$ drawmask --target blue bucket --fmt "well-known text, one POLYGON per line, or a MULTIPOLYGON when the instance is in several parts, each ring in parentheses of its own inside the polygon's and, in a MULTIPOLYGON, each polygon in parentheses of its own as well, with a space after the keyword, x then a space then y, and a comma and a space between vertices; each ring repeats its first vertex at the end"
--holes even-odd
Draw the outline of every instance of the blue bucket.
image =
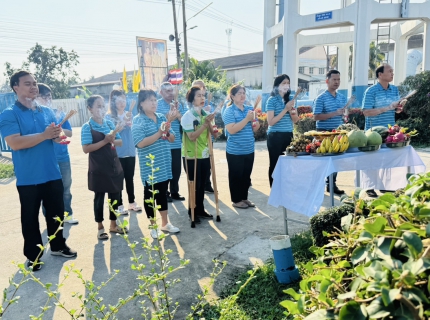
POLYGON ((300 276, 299 272, 295 264, 291 247, 291 244, 289 236, 285 235, 273 237, 269 240, 273 254, 276 268, 275 269, 275 273, 277 277, 278 282, 286 284, 298 280, 300 276))

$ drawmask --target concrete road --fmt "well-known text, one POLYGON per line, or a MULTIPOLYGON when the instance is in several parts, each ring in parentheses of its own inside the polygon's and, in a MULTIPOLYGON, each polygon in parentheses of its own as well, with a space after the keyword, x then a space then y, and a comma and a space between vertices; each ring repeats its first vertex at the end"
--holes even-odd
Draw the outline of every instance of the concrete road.
MULTIPOLYGON (((270 191, 267 174, 269 160, 265 142, 257 142, 249 199, 258 205, 255 209, 233 209, 230 199, 228 181, 228 171, 225 153, 225 142, 214 144, 221 216, 222 222, 203 220, 195 229, 191 229, 187 214, 186 202, 174 202, 169 205, 169 217, 172 223, 182 230, 179 234, 168 236, 162 243, 162 248, 174 250, 170 257, 172 266, 178 265, 180 259, 190 259, 190 265, 174 274, 182 281, 171 290, 171 297, 181 305, 176 318, 183 319, 190 310, 190 305, 195 302, 195 296, 201 292, 201 286, 208 282, 208 278, 213 266, 212 258, 228 261, 228 266, 210 294, 214 298, 230 276, 248 265, 263 261, 271 256, 268 238, 284 233, 281 208, 273 208, 267 204, 268 196, 270 191)), ((105 303, 114 303, 120 298, 125 298, 132 293, 137 284, 135 271, 130 269, 131 252, 126 243, 121 237, 111 234, 110 240, 100 242, 97 238, 97 228, 93 214, 93 193, 87 189, 87 180, 88 156, 83 153, 80 144, 80 129, 76 127, 70 146, 73 182, 72 187, 74 216, 81 222, 76 226, 65 225, 65 233, 70 247, 78 251, 78 258, 71 260, 51 256, 48 251, 43 258, 45 265, 36 275, 44 282, 56 284, 62 281, 66 266, 73 263, 76 268, 81 269, 85 279, 92 280, 99 284, 107 279, 116 270, 120 270, 118 275, 101 293, 105 303)), ((24 263, 25 259, 22 253, 23 242, 20 224, 20 206, 14 181, 2 181, 0 185, 1 204, 0 219, 2 227, 0 231, 0 288, 9 287, 8 279, 12 276, 16 282, 21 278, 12 262, 24 263)), ((47 297, 42 288, 34 282, 28 282, 19 290, 20 302, 9 309, 3 319, 28 319, 29 314, 38 315, 40 311, 39 307, 45 305, 47 297)), ((144 213, 132 213, 124 218, 130 222, 130 240, 139 242, 142 237, 149 237, 148 220, 144 213)), ((86 293, 83 284, 72 274, 60 290, 61 294, 60 298, 70 309, 79 307, 79 301, 71 296, 73 292, 86 293)), ((135 300, 122 309, 119 315, 119 319, 140 318, 141 311, 139 302, 135 300)), ((354 188, 354 172, 341 172, 338 176, 338 186, 350 193, 354 188)), ((135 191, 138 203, 143 205, 143 189, 137 164, 135 178, 135 191)), ((54 306, 46 314, 45 319, 69 319, 65 312, 54 306)), ((215 215, 214 194, 206 195, 205 205, 208 211, 215 215)), ((430 164, 430 150, 423 150, 418 152, 428 168, 430 164)), ((180 182, 180 193, 187 197, 186 177, 183 171, 180 182)), ((290 234, 306 228, 302 225, 290 223, 290 234)), ((291 212, 290 217, 306 221, 306 216, 291 212)), ((147 257, 140 245, 136 251, 144 256, 144 263, 147 263, 147 257)), ((46 226, 43 218, 40 222, 41 231, 46 235, 46 226)), ((329 198, 326 192, 323 208, 329 205, 329 198)), ((105 209, 105 228, 108 228, 108 213, 105 209)), ((3 153, 3 161, 7 161, 11 154, 3 153)), ((127 198, 124 190, 123 199, 127 198)))

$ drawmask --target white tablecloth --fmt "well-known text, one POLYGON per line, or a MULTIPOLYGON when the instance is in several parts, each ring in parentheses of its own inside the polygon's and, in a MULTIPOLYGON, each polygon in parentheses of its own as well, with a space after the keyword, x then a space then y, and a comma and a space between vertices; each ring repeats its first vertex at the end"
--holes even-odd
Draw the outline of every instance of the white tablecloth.
MULTIPOLYGON (((419 173, 425 171, 425 165, 411 145, 403 148, 384 148, 374 152, 368 152, 348 153, 337 156, 313 157, 315 156, 301 156, 297 157, 289 156, 280 156, 272 176, 274 179, 268 203, 275 207, 282 206, 289 210, 309 216, 316 214, 319 210, 324 198, 325 178, 334 172, 360 170, 377 170, 383 168, 397 168, 392 170, 391 176, 382 177, 385 181, 385 190, 394 190, 405 187, 407 182, 406 177, 407 167, 411 167, 411 172, 419 173)), ((361 188, 370 188, 374 187, 374 182, 370 179, 365 179, 359 183, 361 188)))

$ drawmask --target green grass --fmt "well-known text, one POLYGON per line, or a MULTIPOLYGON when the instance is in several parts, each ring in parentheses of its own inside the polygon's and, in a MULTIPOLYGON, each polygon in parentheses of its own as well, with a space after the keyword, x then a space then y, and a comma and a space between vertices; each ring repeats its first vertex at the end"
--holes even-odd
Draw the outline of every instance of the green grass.
POLYGON ((11 164, 1 164, 0 162, 0 179, 5 179, 10 178, 14 176, 15 176, 14 169, 13 165, 11 164))
MULTIPOLYGON (((275 266, 272 258, 256 271, 255 277, 243 290, 237 300, 229 306, 230 297, 238 292, 239 288, 249 277, 248 271, 238 275, 234 282, 222 290, 221 295, 221 299, 214 304, 206 307, 202 317, 207 320, 212 320, 219 319, 220 311, 224 309, 230 309, 223 319, 246 320, 256 320, 260 319, 269 320, 284 320, 289 319, 283 314, 286 310, 278 304, 288 297, 283 291, 290 287, 294 288, 297 292, 299 289, 299 282, 292 283, 288 285, 279 284, 274 273, 275 266)), ((296 265, 304 264, 314 257, 309 248, 313 245, 313 241, 310 230, 295 235, 291 239, 292 247, 296 265)))

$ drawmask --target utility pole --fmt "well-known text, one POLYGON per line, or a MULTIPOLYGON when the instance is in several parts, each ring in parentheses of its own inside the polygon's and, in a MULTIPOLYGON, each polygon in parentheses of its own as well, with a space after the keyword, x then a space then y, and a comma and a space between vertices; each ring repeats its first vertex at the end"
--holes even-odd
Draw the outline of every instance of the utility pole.
POLYGON ((172 2, 173 14, 174 21, 175 37, 176 49, 177 61, 178 69, 182 69, 181 68, 180 49, 178 35, 177 23, 176 16, 175 0, 169 0, 172 2))
POLYGON ((187 36, 187 24, 186 15, 185 0, 182 0, 183 21, 183 25, 184 43, 184 53, 185 57, 184 62, 184 67, 183 74, 184 80, 187 79, 189 63, 188 58, 187 36))
POLYGON ((233 29, 229 28, 225 30, 227 31, 226 32, 228 39, 228 56, 231 56, 231 38, 232 30, 233 29))

